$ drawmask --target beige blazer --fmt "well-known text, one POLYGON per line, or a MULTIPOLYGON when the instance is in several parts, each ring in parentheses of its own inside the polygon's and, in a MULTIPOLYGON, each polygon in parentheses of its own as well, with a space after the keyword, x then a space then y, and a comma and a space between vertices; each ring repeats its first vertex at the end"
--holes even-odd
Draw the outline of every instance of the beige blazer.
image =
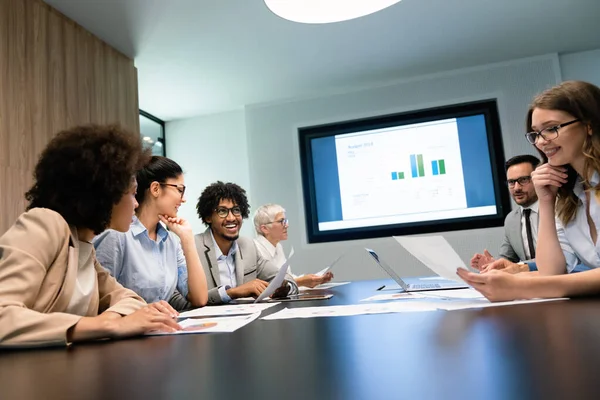
MULTIPOLYGON (((21 215, 16 222, 0 239, 0 347, 17 346, 67 345, 67 331, 79 321, 82 316, 65 313, 72 296, 76 282, 78 266, 78 242, 64 218, 59 214, 49 209, 35 208, 21 215)), ((114 278, 95 261, 96 279, 96 289, 86 315, 92 317, 108 310, 123 315, 127 315, 143 307, 146 303, 134 292, 121 286, 114 278)))

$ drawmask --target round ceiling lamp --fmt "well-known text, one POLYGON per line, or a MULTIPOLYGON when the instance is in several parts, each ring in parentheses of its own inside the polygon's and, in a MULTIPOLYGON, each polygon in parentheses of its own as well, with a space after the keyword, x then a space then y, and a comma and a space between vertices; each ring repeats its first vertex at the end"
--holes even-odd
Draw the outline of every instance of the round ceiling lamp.
POLYGON ((314 24, 330 23, 354 19, 377 12, 399 2, 401 0, 264 0, 268 8, 275 14, 285 19, 296 22, 314 24))

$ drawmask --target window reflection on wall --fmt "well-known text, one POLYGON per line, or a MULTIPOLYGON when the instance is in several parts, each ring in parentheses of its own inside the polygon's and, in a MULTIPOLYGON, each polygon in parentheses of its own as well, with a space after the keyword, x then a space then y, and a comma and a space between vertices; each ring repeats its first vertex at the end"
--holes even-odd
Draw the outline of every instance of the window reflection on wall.
POLYGON ((154 155, 165 156, 164 122, 150 114, 140 110, 140 130, 144 145, 152 149, 152 154, 154 155))

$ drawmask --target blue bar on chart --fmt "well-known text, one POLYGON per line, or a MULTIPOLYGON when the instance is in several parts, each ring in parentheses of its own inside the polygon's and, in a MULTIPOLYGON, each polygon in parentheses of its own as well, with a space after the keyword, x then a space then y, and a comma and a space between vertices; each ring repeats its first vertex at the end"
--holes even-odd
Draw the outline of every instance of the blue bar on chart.
POLYGON ((438 161, 436 160, 434 160, 431 162, 432 166, 432 173, 434 176, 439 174, 438 161))
POLYGON ((396 180, 398 179, 398 175, 397 172, 392 172, 391 174, 392 180, 396 180))
POLYGON ((413 179, 418 177, 417 164, 416 155, 410 155, 411 171, 413 179))

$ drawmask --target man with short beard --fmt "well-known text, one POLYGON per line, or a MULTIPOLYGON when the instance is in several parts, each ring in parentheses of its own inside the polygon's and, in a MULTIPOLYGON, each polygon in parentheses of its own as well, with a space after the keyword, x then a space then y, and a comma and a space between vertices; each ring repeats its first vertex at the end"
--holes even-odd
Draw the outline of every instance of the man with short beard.
MULTIPOLYGON (((535 249, 537 241, 538 215, 538 200, 533 183, 531 181, 531 174, 540 163, 539 159, 532 155, 519 155, 509 159, 506 163, 507 182, 510 193, 515 203, 519 206, 508 214, 505 220, 505 236, 499 252, 499 257, 512 263, 523 262, 515 267, 520 270, 515 272, 522 272, 530 270, 527 264, 533 264, 535 257, 535 249)), ((483 254, 475 254, 471 260, 471 266, 479 270, 485 270, 485 266, 496 261, 486 249, 483 254)))
MULTIPOLYGON (((268 284, 276 275, 280 267, 262 258, 252 238, 239 237, 239 233, 243 220, 249 216, 249 206, 245 190, 236 184, 218 181, 205 188, 200 197, 196 207, 199 218, 208 227, 204 233, 195 235, 195 243, 203 265, 207 279, 208 289, 208 305, 213 305, 227 303, 234 299, 249 297, 258 297, 266 288, 268 284)), ((289 293, 296 293, 298 289, 292 276, 286 273, 286 282, 276 291, 272 297, 284 297, 289 293)))

